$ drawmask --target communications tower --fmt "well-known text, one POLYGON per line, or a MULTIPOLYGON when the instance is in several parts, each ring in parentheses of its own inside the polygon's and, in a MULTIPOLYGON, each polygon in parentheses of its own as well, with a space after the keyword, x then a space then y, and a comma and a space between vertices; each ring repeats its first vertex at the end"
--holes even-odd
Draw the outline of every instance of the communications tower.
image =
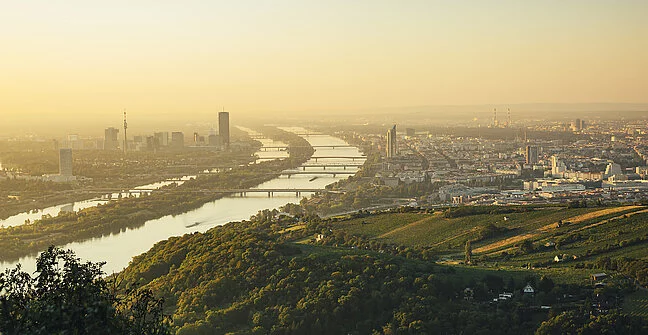
POLYGON ((123 116, 124 138, 124 143, 123 150, 124 154, 126 153, 127 149, 127 125, 126 112, 124 109, 123 116))

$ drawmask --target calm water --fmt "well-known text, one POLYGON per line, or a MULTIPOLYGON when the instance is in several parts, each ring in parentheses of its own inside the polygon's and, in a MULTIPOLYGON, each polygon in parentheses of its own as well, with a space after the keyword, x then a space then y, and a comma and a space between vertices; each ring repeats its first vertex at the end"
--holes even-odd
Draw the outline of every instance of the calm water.
MULTIPOLYGON (((291 202, 299 202, 301 198, 308 195, 303 193, 299 198, 293 193, 277 193, 271 198, 264 193, 250 193, 245 197, 227 197, 208 203, 197 209, 181 214, 148 221, 140 228, 129 229, 122 233, 66 245, 62 248, 74 250, 78 257, 94 262, 103 261, 107 262, 103 269, 108 273, 118 272, 128 265, 132 258, 148 250, 156 243, 167 238, 195 232, 204 232, 211 228, 233 221, 248 219, 260 210, 277 208, 291 202)), ((260 185, 256 188, 265 189, 288 188, 322 188, 338 180, 345 178, 349 175, 307 175, 281 176, 260 185)), ((314 156, 357 156, 361 155, 357 148, 317 148, 314 156)), ((344 140, 326 135, 310 135, 304 137, 313 145, 345 145, 344 140)), ((15 266, 16 263, 22 263, 25 270, 32 272, 35 268, 35 257, 25 257, 17 262, 7 263, 0 263, 0 270, 15 266)), ((352 159, 327 159, 318 161, 319 165, 324 162, 334 164, 351 163, 352 159)), ((259 157, 279 157, 283 152, 271 151, 267 152, 259 151, 259 157)), ((325 171, 356 171, 357 167, 328 167, 325 171)), ((281 144, 270 141, 260 141, 266 146, 276 146, 281 144)), ((302 128, 283 128, 290 131, 305 132, 302 128)), ((306 171, 323 171, 323 168, 309 167, 306 171)), ((362 163, 360 159, 353 163, 362 163)), ((305 164, 315 163, 310 161, 305 164)))

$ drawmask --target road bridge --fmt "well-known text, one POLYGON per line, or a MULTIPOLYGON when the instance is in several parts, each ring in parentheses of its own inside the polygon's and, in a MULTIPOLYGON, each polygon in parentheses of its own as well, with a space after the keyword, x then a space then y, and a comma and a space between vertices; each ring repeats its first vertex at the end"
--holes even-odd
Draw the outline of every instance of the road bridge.
POLYGON ((332 164, 306 164, 301 166, 301 168, 304 172, 307 168, 322 168, 326 171, 326 168, 343 168, 345 171, 347 167, 353 167, 358 168, 364 165, 362 164, 364 163, 334 163, 332 164))
MULTIPOLYGON (((310 158, 315 160, 316 163, 320 159, 350 159, 353 161, 368 158, 365 156, 311 156, 310 158)), ((284 157, 280 156, 278 157, 256 157, 256 160, 263 159, 284 159, 289 157, 284 157)))
MULTIPOLYGON (((282 151, 287 150, 290 148, 310 148, 307 146, 291 146, 293 147, 285 146, 264 146, 259 148, 259 151, 268 151, 273 150, 282 151)), ((311 148, 329 148, 333 149, 340 148, 352 148, 355 146, 344 144, 340 144, 342 145, 314 145, 310 146, 311 148)))
MULTIPOLYGON (((327 134, 319 133, 291 133, 300 136, 307 136, 305 137, 312 136, 327 136, 327 134)), ((252 139, 270 139, 270 138, 261 134, 257 134, 259 135, 250 135, 248 136, 252 139)))
POLYGON ((285 175, 289 178, 293 175, 331 175, 335 177, 338 175, 353 175, 357 172, 353 171, 336 171, 330 170, 328 171, 283 171, 282 170, 281 175, 285 175))
MULTIPOLYGON (((270 197, 274 196, 275 193, 293 193, 297 196, 301 196, 302 193, 331 193, 340 194, 345 192, 339 191, 334 191, 318 188, 277 188, 257 189, 253 188, 249 189, 237 188, 230 188, 226 189, 210 189, 188 190, 181 190, 173 189, 174 194, 175 193, 206 194, 237 194, 242 197, 247 195, 249 193, 266 193, 270 197)), ((118 193, 141 194, 149 194, 155 191, 162 191, 155 189, 136 189, 126 190, 104 189, 87 189, 86 192, 91 193, 102 193, 107 194, 118 193)))

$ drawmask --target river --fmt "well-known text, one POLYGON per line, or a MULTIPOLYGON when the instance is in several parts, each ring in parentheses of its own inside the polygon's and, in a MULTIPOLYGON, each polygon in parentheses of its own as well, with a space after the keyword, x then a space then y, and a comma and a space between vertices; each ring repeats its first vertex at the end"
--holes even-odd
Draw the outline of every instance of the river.
MULTIPOLYGON (((96 262, 105 261, 103 269, 107 274, 120 271, 125 268, 133 257, 147 251, 156 243, 174 236, 197 232, 204 232, 214 227, 233 221, 248 219, 260 210, 277 208, 291 202, 296 203, 309 193, 302 193, 299 197, 294 193, 276 193, 270 198, 266 192, 248 193, 245 197, 237 196, 229 196, 205 204, 199 208, 177 215, 171 215, 148 221, 141 227, 127 230, 120 233, 66 245, 63 249, 71 249, 83 260, 96 262)), ((283 175, 259 185, 255 188, 264 189, 285 189, 300 188, 319 189, 338 180, 347 178, 348 175, 299 174, 290 176, 283 175)), ((308 167, 309 164, 359 164, 364 160, 345 158, 333 158, 329 159, 320 159, 316 162, 312 159, 305 163, 306 167, 294 171, 309 172, 335 171, 352 172, 357 171, 357 167, 308 167)), ((320 157, 343 156, 353 157, 362 155, 356 147, 346 147, 328 148, 315 148, 314 156, 320 157)), ((347 145, 343 140, 327 135, 309 135, 304 137, 312 146, 339 145, 347 145)), ((0 271, 13 267, 20 262, 24 270, 32 273, 35 269, 35 256, 21 258, 18 262, 0 262, 0 271)), ((260 157, 272 157, 287 156, 285 151, 261 151, 257 153, 260 157)), ((287 130, 302 133, 306 130, 299 128, 281 128, 287 130)), ((264 146, 277 146, 277 142, 261 141, 264 146)))

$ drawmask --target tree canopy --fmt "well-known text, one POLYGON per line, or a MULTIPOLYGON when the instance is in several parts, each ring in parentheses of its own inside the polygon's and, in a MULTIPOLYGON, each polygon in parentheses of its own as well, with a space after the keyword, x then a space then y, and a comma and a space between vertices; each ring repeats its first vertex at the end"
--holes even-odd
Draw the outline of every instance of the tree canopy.
POLYGON ((81 262, 72 251, 51 247, 37 258, 37 270, 34 276, 21 270, 19 265, 0 274, 0 334, 147 334, 154 335, 171 334, 162 312, 162 300, 154 297, 150 290, 136 289, 120 290, 115 280, 104 280, 101 268, 104 263, 81 262))

